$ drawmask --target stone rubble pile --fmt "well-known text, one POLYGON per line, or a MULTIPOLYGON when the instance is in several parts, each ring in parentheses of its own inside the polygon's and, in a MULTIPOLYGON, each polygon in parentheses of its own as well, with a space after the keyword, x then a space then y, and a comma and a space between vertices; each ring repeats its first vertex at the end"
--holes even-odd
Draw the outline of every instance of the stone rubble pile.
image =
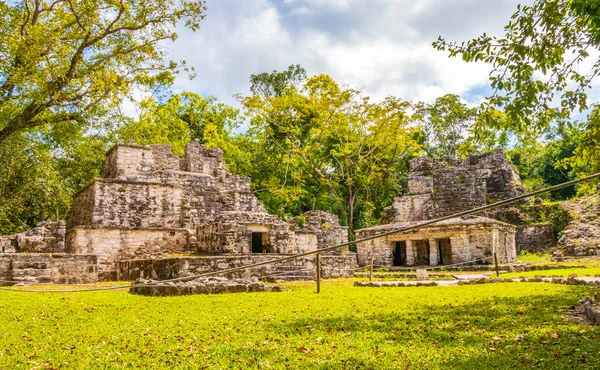
POLYGON ((258 292, 278 292, 282 289, 276 285, 266 285, 254 278, 244 280, 240 279, 232 280, 221 277, 209 277, 207 278, 198 278, 190 281, 168 282, 162 282, 153 280, 137 279, 131 287, 129 292, 131 293, 149 296, 179 296, 197 294, 212 294, 235 293, 258 292), (157 284, 155 285, 137 287, 141 284, 157 284))
POLYGON ((600 299, 600 292, 596 292, 594 301, 589 296, 579 302, 583 304, 582 305, 583 313, 585 317, 589 322, 593 324, 600 325, 600 307, 598 307, 598 302, 600 299))
POLYGON ((594 256, 600 254, 600 195, 595 195, 573 200, 560 204, 569 214, 570 220, 558 241, 558 249, 562 255, 569 256, 594 256))
POLYGON ((66 222, 61 220, 57 222, 39 222, 36 227, 26 231, 12 235, 0 236, 0 253, 58 253, 65 251, 66 222))

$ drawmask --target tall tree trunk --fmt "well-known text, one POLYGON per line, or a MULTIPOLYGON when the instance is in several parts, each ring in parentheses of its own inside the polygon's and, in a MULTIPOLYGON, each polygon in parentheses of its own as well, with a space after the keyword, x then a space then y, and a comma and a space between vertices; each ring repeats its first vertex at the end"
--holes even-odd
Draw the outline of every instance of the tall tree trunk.
POLYGON ((0 131, 0 147, 1 147, 8 137, 15 131, 13 128, 9 127, 6 127, 1 130, 0 131))
POLYGON ((354 219, 354 208, 355 198, 356 194, 351 184, 348 188, 348 199, 347 199, 349 211, 349 236, 350 240, 354 240, 354 223, 353 225, 354 219))

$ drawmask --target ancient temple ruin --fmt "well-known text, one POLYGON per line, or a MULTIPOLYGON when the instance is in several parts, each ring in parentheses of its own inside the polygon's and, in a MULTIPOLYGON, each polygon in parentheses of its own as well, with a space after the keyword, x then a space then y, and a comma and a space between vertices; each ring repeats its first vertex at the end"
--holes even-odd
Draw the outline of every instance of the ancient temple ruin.
MULTIPOLYGON (((195 140, 188 144, 183 158, 171 152, 171 145, 156 145, 142 146, 131 143, 116 145, 107 154, 103 178, 96 179, 74 196, 70 217, 62 233, 65 243, 54 242, 36 258, 46 263, 29 266, 29 280, 35 281, 42 274, 44 282, 86 282, 98 280, 174 277, 186 274, 213 271, 277 258, 284 255, 310 251, 335 243, 339 244, 348 240, 347 228, 340 225, 336 216, 321 212, 312 212, 302 217, 308 221, 301 225, 286 222, 266 212, 263 204, 251 191, 249 178, 233 175, 226 169, 220 148, 208 149, 195 140), (85 258, 88 272, 86 276, 76 273, 64 261, 85 258), (62 274, 47 274, 51 269, 62 270, 62 274)), ((6 236, 4 244, 11 244, 3 251, 10 256, 0 255, 0 273, 7 281, 19 276, 13 267, 31 251, 23 249, 23 238, 6 236), (2 266, 3 258, 12 261, 2 266)), ((275 272, 302 271, 301 277, 310 277, 314 274, 313 255, 302 259, 243 272, 249 276, 261 276, 275 272)), ((322 258, 324 276, 346 276, 352 273, 356 257, 346 249, 339 255, 329 254, 322 258)))
MULTIPOLYGON (((493 202, 514 197, 524 192, 518 172, 506 156, 503 149, 487 153, 472 155, 463 160, 435 160, 427 158, 418 158, 411 161, 408 186, 410 194, 396 198, 391 206, 384 210, 383 224, 375 227, 357 230, 357 239, 375 234, 415 224, 419 221, 435 219, 486 205, 493 202)), ((517 229, 513 225, 497 220, 513 210, 505 208, 494 211, 492 219, 486 214, 451 219, 419 229, 357 244, 359 263, 366 266, 373 257, 375 264, 384 266, 447 265, 485 259, 496 253, 500 263, 514 262, 516 255, 515 236, 517 229)))

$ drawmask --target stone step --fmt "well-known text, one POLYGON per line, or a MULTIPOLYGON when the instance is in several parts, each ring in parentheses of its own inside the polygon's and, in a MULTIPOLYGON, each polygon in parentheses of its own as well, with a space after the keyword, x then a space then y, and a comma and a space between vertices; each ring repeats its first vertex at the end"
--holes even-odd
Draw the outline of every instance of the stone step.
POLYGON ((267 276, 272 275, 274 275, 274 277, 293 276, 306 276, 310 277, 316 274, 315 273, 314 271, 297 271, 291 270, 293 271, 286 271, 276 272, 272 274, 268 274, 267 276))
POLYGON ((315 280, 314 276, 296 275, 287 275, 285 276, 277 276, 271 277, 261 278, 262 281, 264 281, 272 283, 280 282, 297 281, 315 281, 315 280))
POLYGON ((39 283, 48 283, 52 282, 51 275, 51 270, 48 268, 44 269, 30 268, 13 268, 12 273, 12 281, 18 282, 39 283))

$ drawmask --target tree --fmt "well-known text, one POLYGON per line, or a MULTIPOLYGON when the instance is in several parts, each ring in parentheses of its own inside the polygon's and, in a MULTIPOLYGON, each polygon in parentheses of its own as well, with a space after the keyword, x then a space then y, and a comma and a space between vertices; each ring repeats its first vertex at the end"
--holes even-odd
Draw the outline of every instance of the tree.
POLYGON ((458 95, 448 94, 436 99, 435 103, 431 104, 426 104, 420 103, 418 113, 421 118, 422 125, 425 135, 428 140, 426 151, 429 156, 439 158, 450 157, 454 158, 459 157, 462 153, 461 147, 467 136, 469 128, 472 126, 475 116, 475 110, 467 107, 466 104, 462 103, 458 95))
MULTIPOLYGON (((505 123, 518 134, 533 129, 540 132, 557 119, 567 119, 574 110, 582 111, 588 108, 587 92, 591 83, 600 72, 600 58, 597 53, 600 42, 600 8, 598 0, 536 0, 532 6, 519 5, 510 22, 505 28, 506 34, 501 38, 485 35, 463 43, 448 42, 440 36, 433 44, 438 50, 448 51, 450 56, 461 55, 466 62, 484 61, 493 65, 490 77, 493 94, 482 104, 481 109, 487 111, 493 108, 503 110, 509 118, 505 123)), ((490 127, 498 123, 490 120, 480 122, 490 127)))
MULTIPOLYGON (((583 169, 576 167, 569 163, 580 143, 583 124, 569 124, 561 124, 551 130, 547 130, 545 141, 528 146, 521 144, 509 151, 509 156, 519 171, 521 178, 528 189, 534 191, 575 179, 583 169)), ((576 194, 576 190, 573 186, 541 195, 552 200, 564 200, 572 198, 576 194)))
POLYGON ((205 15, 204 0, 188 0, 184 1, 156 0, 137 1, 131 0, 22 0, 0 3, 0 119, 0 147, 11 135, 41 127, 73 122, 83 126, 92 123, 90 117, 101 116, 104 111, 116 108, 123 97, 134 89, 169 85, 178 71, 185 67, 185 63, 165 62, 166 52, 163 44, 176 39, 175 26, 182 20, 186 27, 196 30, 205 15))
POLYGON ((129 122, 118 128, 113 134, 113 142, 123 142, 131 140, 139 144, 172 144, 174 152, 183 155, 186 144, 191 140, 198 138, 202 143, 212 146, 213 142, 240 125, 239 111, 223 103, 218 103, 214 97, 203 97, 197 94, 189 92, 183 92, 171 96, 165 103, 158 103, 154 97, 145 100, 140 105, 141 111, 139 119, 129 122))
POLYGON ((357 217, 357 204, 366 205, 360 210, 367 212, 384 208, 380 202, 389 202, 394 195, 401 191, 399 177, 406 173, 408 158, 418 152, 420 148, 413 136, 415 129, 408 126, 412 118, 409 113, 411 105, 391 96, 376 104, 356 90, 341 87, 327 75, 318 75, 302 80, 303 70, 298 66, 291 66, 287 72, 255 75, 251 77, 253 95, 241 99, 251 120, 249 134, 256 138, 254 154, 260 156, 253 161, 257 167, 251 177, 258 187, 259 195, 270 209, 274 205, 285 207, 274 211, 297 213, 314 208, 325 209, 338 214, 352 229, 357 225, 356 220, 372 220, 372 217, 357 217), (385 197, 380 195, 385 188, 385 197))
POLYGON ((6 145, 0 146, 0 218, 0 235, 22 231, 36 225, 38 221, 47 220, 64 219, 68 214, 74 193, 91 181, 94 177, 99 177, 104 161, 104 154, 109 144, 104 136, 93 134, 74 124, 62 123, 68 127, 55 128, 58 132, 54 132, 48 127, 32 133, 16 133, 6 140, 6 145))

